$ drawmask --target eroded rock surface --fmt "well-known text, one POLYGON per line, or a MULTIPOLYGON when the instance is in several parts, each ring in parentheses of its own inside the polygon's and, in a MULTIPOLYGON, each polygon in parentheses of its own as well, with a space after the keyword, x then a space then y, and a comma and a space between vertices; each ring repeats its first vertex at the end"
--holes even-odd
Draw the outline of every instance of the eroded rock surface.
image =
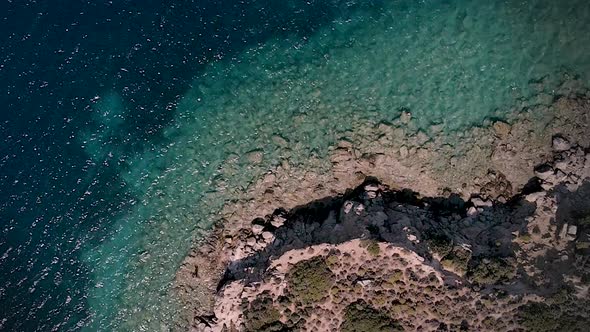
POLYGON ((265 156, 261 149, 253 150, 246 155, 229 158, 216 179, 218 195, 229 196, 220 211, 208 217, 217 221, 217 228, 196 244, 177 273, 175 288, 185 307, 184 320, 197 331, 260 329, 338 330, 350 327, 351 315, 363 308, 368 312, 357 321, 382 327, 387 322, 395 329, 450 330, 550 330, 556 326, 576 330, 575 322, 587 322, 588 274, 590 195, 587 148, 590 144, 590 93, 574 78, 566 78, 551 98, 542 93, 515 106, 511 117, 500 121, 487 121, 483 126, 457 132, 446 132, 444 123, 434 125, 426 131, 417 128, 409 110, 404 110, 400 117, 389 122, 372 123, 371 116, 347 119, 353 125, 330 150, 329 159, 312 155, 305 163, 293 162, 289 156, 298 153, 298 143, 279 137, 272 140, 284 151, 281 158, 258 179, 241 188, 230 188, 224 180, 236 175, 238 161, 247 160, 253 169, 262 167, 265 156), (291 298, 287 278, 296 261, 289 258, 295 253, 332 261, 335 251, 343 270, 330 265, 330 270, 341 282, 370 289, 387 299, 387 304, 378 305, 368 296, 348 296, 332 313, 320 311, 332 319, 328 322, 305 315, 320 307, 301 306, 291 298), (438 281, 431 284, 444 298, 443 302, 422 303, 427 320, 410 319, 392 309, 394 301, 407 297, 402 289, 384 290, 371 278, 360 278, 356 255, 361 255, 377 276, 386 272, 376 269, 399 264, 384 258, 395 253, 419 257, 420 263, 413 266, 418 270, 433 272, 438 281), (469 319, 458 320, 458 314, 428 316, 457 293, 468 294, 464 309, 475 307, 477 312, 488 301, 498 304, 496 313, 485 310, 469 319), (249 318, 263 315, 273 319, 249 325, 249 318), (275 276, 281 286, 269 286, 275 276))
POLYGON ((502 195, 492 196, 484 190, 466 200, 457 194, 426 198, 410 190, 394 190, 373 178, 367 178, 362 185, 341 195, 327 197, 287 211, 279 209, 233 232, 221 229, 189 259, 182 269, 193 273, 183 281, 201 292, 199 310, 194 311, 193 328, 198 331, 267 330, 337 331, 353 330, 358 323, 365 330, 441 330, 504 331, 566 325, 572 331, 585 325, 589 318, 588 294, 590 270, 588 259, 590 252, 590 155, 587 150, 564 139, 559 145, 553 144, 552 158, 534 168, 535 176, 515 195, 511 194, 510 183, 504 176, 494 174, 489 185, 502 191, 502 195))

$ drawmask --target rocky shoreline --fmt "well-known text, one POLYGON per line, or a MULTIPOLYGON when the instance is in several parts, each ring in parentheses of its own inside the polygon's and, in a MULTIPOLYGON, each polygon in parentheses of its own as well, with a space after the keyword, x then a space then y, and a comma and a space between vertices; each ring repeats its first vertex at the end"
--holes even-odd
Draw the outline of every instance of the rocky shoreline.
MULTIPOLYGON (((240 330, 251 328, 245 318, 251 305, 266 289, 265 298, 273 304, 290 289, 286 280, 290 269, 298 263, 287 257, 301 251, 310 259, 320 257, 326 260, 336 251, 343 255, 337 260, 358 276, 357 255, 368 257, 367 247, 376 245, 380 254, 369 261, 377 262, 371 271, 385 276, 394 272, 378 272, 379 262, 396 253, 413 262, 403 275, 410 278, 412 268, 433 273, 432 286, 444 297, 450 286, 471 294, 462 306, 468 306, 499 292, 510 294, 501 317, 514 316, 501 330, 516 330, 521 327, 516 309, 555 295, 565 286, 572 287, 571 298, 588 297, 587 228, 579 215, 590 212, 583 202, 588 193, 584 180, 590 177, 588 151, 583 148, 590 146, 590 95, 577 93, 565 83, 563 96, 546 104, 530 105, 511 120, 490 122, 488 126, 461 133, 443 134, 439 128, 430 128, 434 136, 412 128, 410 112, 391 123, 361 123, 332 149, 329 170, 295 167, 286 162, 275 168, 224 208, 217 228, 191 252, 178 272, 175 287, 186 308, 185 320, 197 331, 240 330), (500 279, 488 274, 499 269, 503 271, 500 279), (274 281, 274 287, 263 286, 274 281)), ((307 330, 338 330, 348 306, 361 300, 375 310, 384 310, 391 319, 393 308, 371 304, 371 296, 355 297, 347 293, 340 306, 330 308, 340 313, 334 322, 315 318, 293 321, 285 306, 273 322, 263 322, 307 330)), ((423 321, 423 330, 436 330, 434 324, 459 327, 467 324, 470 330, 489 330, 493 324, 480 314, 466 324, 454 318, 446 322, 433 316, 423 321)), ((398 312, 395 323, 410 330, 419 327, 409 319, 398 312)), ((358 281, 345 273, 341 276, 353 290, 358 281)), ((487 309, 488 317, 500 315, 493 305, 487 309)), ((254 163, 264 156, 255 156, 254 163)))

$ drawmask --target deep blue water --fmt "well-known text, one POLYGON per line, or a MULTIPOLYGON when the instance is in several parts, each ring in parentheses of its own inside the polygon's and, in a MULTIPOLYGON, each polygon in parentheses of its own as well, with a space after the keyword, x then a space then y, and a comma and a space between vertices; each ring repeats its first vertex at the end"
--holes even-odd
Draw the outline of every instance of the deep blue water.
POLYGON ((125 213, 133 196, 120 176, 130 156, 158 145, 162 140, 160 131, 172 121, 176 103, 205 65, 211 62, 232 57, 247 47, 284 34, 307 35, 341 13, 337 3, 329 1, 210 0, 165 2, 161 1, 19 1, 3 1, 0 5, 0 80, 1 84, 0 161, 0 330, 45 331, 53 329, 70 330, 85 325, 90 318, 84 294, 89 286, 91 266, 84 265, 79 258, 81 248, 105 238, 112 232, 112 223, 125 213), (121 96, 125 115, 119 119, 116 132, 112 132, 96 121, 96 99, 106 90, 115 91, 121 96), (83 132, 102 135, 98 159, 79 141, 83 132))
POLYGON ((241 167, 233 178, 219 170, 229 157, 256 148, 265 150, 265 164, 279 163, 285 152, 268 141, 277 133, 300 145, 301 156, 291 156, 291 162, 308 159, 325 150, 350 124, 345 120, 365 111, 392 120, 402 107, 412 109, 417 127, 439 122, 454 129, 501 116, 514 100, 526 95, 528 82, 548 76, 548 83, 562 71, 580 76, 583 82, 590 82, 590 6, 583 0, 552 1, 544 0, 474 2, 463 0, 371 0, 277 0, 109 1, 24 0, 0 2, 0 106, 0 277, 0 330, 14 331, 87 330, 149 330, 174 320, 163 299, 178 264, 185 254, 199 222, 198 210, 232 198, 216 196, 215 187, 222 177, 229 187, 245 187, 264 168, 241 167), (293 116, 310 118, 293 127, 293 116))

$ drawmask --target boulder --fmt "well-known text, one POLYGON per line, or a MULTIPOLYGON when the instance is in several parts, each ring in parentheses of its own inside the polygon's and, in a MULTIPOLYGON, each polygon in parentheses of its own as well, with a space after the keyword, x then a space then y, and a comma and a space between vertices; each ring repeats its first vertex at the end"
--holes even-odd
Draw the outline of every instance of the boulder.
POLYGON ((253 224, 251 227, 252 233, 256 235, 262 234, 264 227, 265 226, 257 224, 253 224))
POLYGON ((344 204, 344 213, 347 214, 352 210, 354 203, 350 201, 346 201, 344 204))
POLYGON ((474 197, 476 198, 472 198, 471 201, 474 205, 476 207, 490 207, 494 204, 492 202, 488 200, 484 200, 478 197, 474 197))
POLYGON ((552 144, 553 150, 557 152, 560 152, 568 150, 572 147, 569 141, 563 137, 559 135, 557 135, 553 137, 552 144))
POLYGON ((248 161, 254 164, 258 164, 262 162, 263 158, 263 152, 260 150, 255 150, 251 151, 246 154, 246 159, 247 157, 248 161))
POLYGON ((406 146, 402 146, 399 151, 401 158, 403 159, 407 158, 407 157, 409 153, 408 148, 406 146))
POLYGON ((501 139, 506 139, 510 133, 511 131, 511 127, 510 125, 506 123, 501 121, 498 121, 493 124, 493 129, 496 136, 501 139))

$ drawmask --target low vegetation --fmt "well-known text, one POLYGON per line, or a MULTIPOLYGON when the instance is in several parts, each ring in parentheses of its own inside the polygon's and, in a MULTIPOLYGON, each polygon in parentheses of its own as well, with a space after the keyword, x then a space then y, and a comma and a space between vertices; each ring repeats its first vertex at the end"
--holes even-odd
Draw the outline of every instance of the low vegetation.
POLYGON ((263 331, 267 332, 276 331, 284 331, 284 326, 280 321, 280 313, 274 306, 273 301, 269 296, 261 295, 249 304, 246 307, 244 311, 244 320, 246 327, 246 331, 263 331))
POLYGON ((388 332, 403 331, 400 325, 394 320, 385 314, 373 308, 363 301, 359 301, 349 305, 346 309, 344 316, 344 320, 340 327, 340 331, 345 332, 388 332))
POLYGON ((453 245, 452 241, 448 236, 440 234, 436 234, 438 235, 433 235, 428 238, 426 242, 427 242, 429 248, 433 254, 438 256, 440 260, 441 259, 448 254, 453 250, 453 245))
POLYGON ((326 297, 333 284, 335 277, 325 261, 323 257, 314 257, 314 258, 300 262, 294 265, 290 271, 287 278, 289 291, 293 294, 296 300, 304 304, 311 304, 319 301, 326 297))
POLYGON ((471 259, 471 251, 467 249, 460 246, 455 246, 450 253, 449 253, 442 259, 441 263, 444 268, 452 271, 460 275, 464 275, 467 271, 469 262, 471 259))
POLYGON ((570 291, 564 289, 554 296, 549 298, 543 303, 530 303, 520 308, 519 316, 520 324, 528 331, 537 331, 541 332, 558 331, 588 331, 588 327, 590 323, 590 301, 586 299, 579 299, 572 295, 570 291))
POLYGON ((471 268, 468 273, 469 279, 473 282, 481 285, 492 284, 508 281, 514 278, 516 274, 516 268, 514 260, 510 258, 501 258, 495 257, 493 258, 488 258, 480 259, 476 265, 471 268))

